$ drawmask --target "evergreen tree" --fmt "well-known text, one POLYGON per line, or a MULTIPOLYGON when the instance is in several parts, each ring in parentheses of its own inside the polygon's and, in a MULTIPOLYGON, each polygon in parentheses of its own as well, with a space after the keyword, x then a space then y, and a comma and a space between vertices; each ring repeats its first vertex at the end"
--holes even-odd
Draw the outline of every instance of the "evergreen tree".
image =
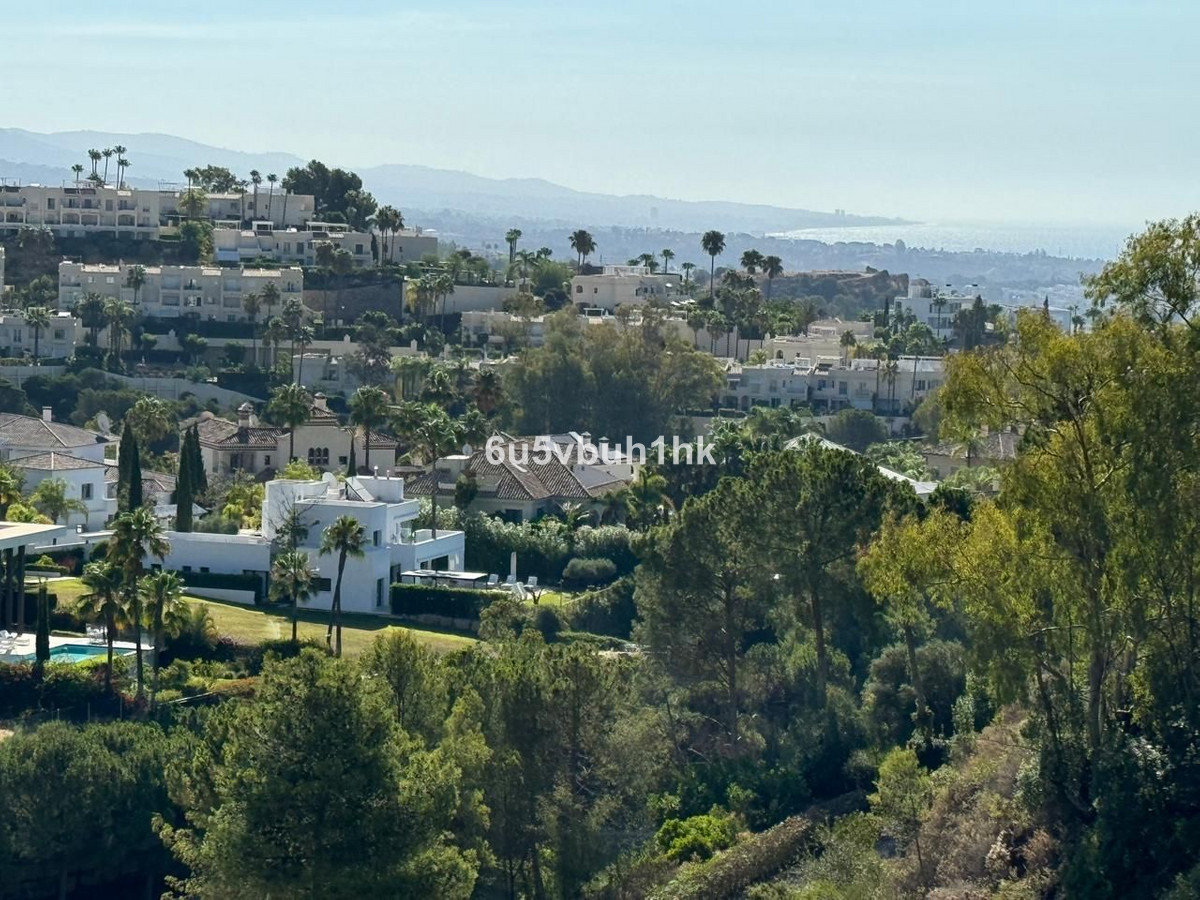
POLYGON ((187 432, 179 458, 175 499, 176 507, 175 530, 179 532, 192 532, 193 522, 192 509, 194 498, 193 480, 191 455, 189 451, 191 432, 187 432))
POLYGON ((130 432, 130 457, 128 465, 127 500, 126 511, 136 510, 143 505, 142 474, 140 460, 140 453, 136 439, 130 432))
POLYGON ((35 646, 36 667, 39 677, 46 662, 50 661, 49 628, 49 603, 46 583, 43 579, 40 584, 37 600, 35 646))
POLYGON ((347 477, 352 477, 357 474, 356 452, 354 444, 352 440, 346 474, 347 477))
POLYGON ((127 418, 123 429, 118 454, 118 486, 117 490, 118 502, 118 513, 128 511, 129 475, 135 441, 131 424, 127 418))

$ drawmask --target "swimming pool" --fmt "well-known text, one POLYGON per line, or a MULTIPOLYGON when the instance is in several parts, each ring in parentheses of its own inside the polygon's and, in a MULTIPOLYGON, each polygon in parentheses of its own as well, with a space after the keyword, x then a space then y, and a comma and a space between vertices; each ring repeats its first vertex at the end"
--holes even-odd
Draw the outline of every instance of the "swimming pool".
MULTIPOLYGON (((76 644, 63 644, 50 649, 50 661, 61 663, 77 663, 96 658, 107 656, 107 647, 98 645, 76 644)), ((23 662, 33 662, 36 658, 36 654, 27 654, 17 658, 23 662)), ((125 651, 115 650, 113 655, 123 655, 125 651)))

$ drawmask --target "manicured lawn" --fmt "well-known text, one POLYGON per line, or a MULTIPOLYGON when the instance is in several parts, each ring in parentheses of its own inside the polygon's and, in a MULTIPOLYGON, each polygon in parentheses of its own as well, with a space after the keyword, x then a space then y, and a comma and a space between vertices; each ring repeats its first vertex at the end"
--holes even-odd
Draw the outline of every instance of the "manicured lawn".
MULTIPOLYGON (((220 634, 230 637, 242 643, 253 644, 275 639, 290 637, 290 621, 287 610, 269 610, 204 599, 192 599, 208 610, 220 634)), ((398 626, 381 617, 358 614, 343 614, 343 653, 348 656, 355 656, 363 652, 378 635, 389 628, 407 631, 423 644, 440 652, 447 652, 465 647, 475 642, 474 638, 455 633, 398 626)), ((298 637, 324 642, 328 616, 324 611, 300 611, 298 637)))

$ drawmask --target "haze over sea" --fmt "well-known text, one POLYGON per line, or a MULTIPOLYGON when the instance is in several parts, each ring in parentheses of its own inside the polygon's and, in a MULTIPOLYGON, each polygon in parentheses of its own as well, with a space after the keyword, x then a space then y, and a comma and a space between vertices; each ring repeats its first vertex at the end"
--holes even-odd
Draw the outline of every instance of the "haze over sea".
POLYGON ((901 239, 908 248, 953 251, 972 251, 978 249, 1001 252, 1026 253, 1041 251, 1053 256, 1072 258, 1110 259, 1118 254, 1128 236, 1142 229, 1140 225, 1063 225, 973 222, 952 224, 920 223, 915 224, 802 229, 779 233, 776 237, 821 241, 830 244, 856 242, 892 244, 901 239))

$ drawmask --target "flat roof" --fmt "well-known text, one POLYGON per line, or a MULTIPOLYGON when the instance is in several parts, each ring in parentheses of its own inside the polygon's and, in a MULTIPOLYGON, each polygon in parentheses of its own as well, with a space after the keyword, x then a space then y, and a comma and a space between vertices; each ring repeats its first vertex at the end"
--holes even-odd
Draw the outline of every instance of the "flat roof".
POLYGON ((20 547, 46 543, 53 539, 64 537, 67 531, 65 526, 39 524, 0 522, 0 550, 16 549, 20 547))

